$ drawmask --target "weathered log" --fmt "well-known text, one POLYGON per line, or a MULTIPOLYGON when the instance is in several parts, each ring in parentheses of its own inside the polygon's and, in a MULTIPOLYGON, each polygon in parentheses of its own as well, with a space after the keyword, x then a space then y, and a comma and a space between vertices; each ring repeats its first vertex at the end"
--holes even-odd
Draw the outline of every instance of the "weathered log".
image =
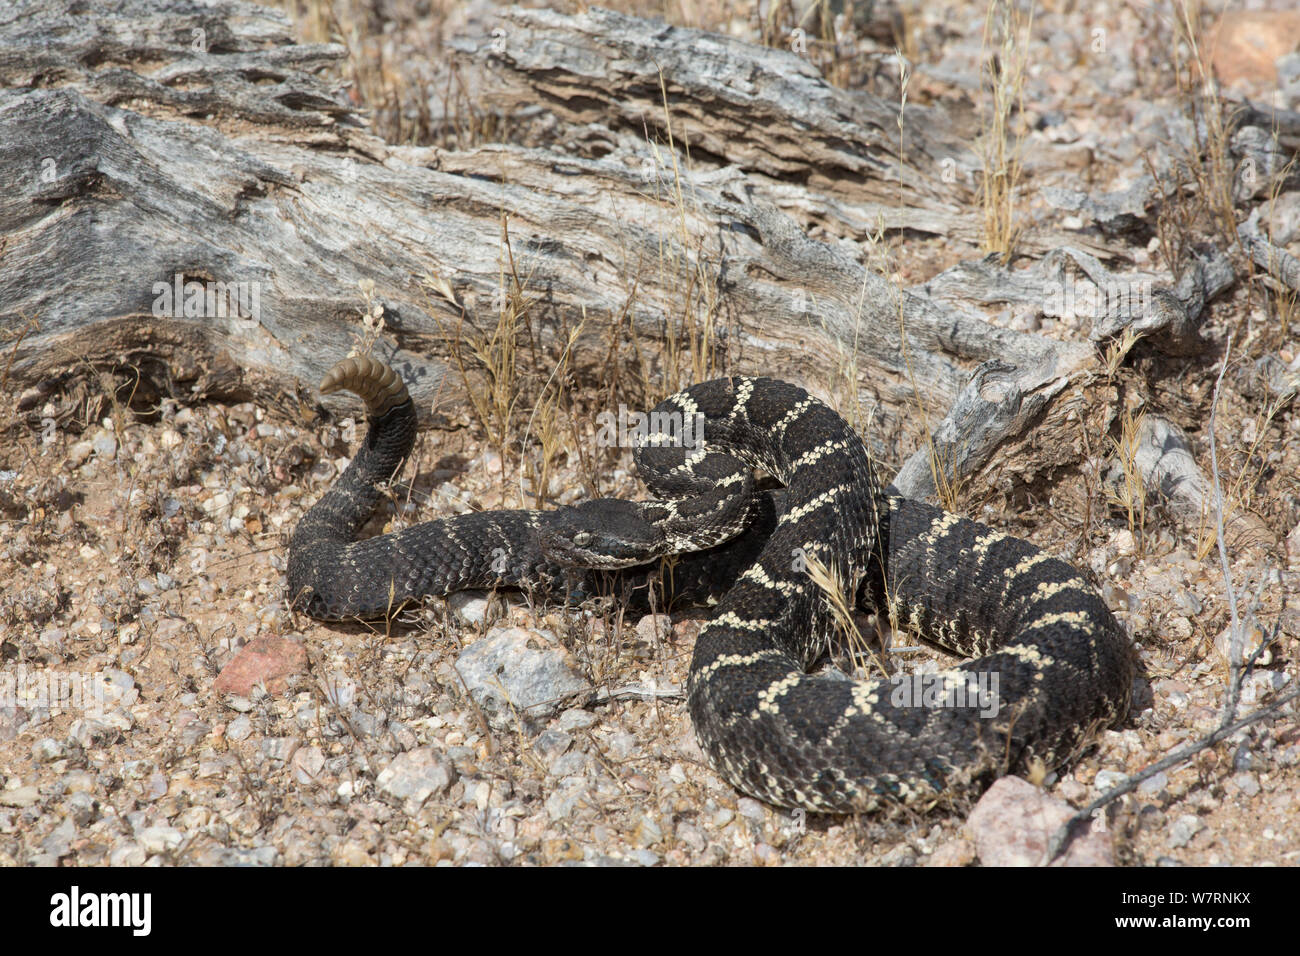
MULTIPOLYGON (((896 117, 882 105, 832 89, 798 58, 734 41, 596 11, 570 18, 541 11, 507 11, 503 45, 487 52, 511 83, 545 91, 547 105, 587 132, 604 122, 610 142, 625 143, 632 128, 672 130, 717 161, 694 163, 657 145, 659 162, 637 163, 626 149, 595 157, 497 143, 462 152, 391 146, 364 132, 362 121, 317 73, 341 54, 336 46, 295 46, 280 14, 250 5, 124 2, 87 22, 66 2, 20 4, 23 15, 0 24, 1 177, 13 186, 0 200, 0 323, 8 337, 4 383, 20 392, 20 409, 42 408, 90 367, 133 368, 155 393, 250 399, 296 412, 319 401, 314 386, 325 369, 353 346, 362 280, 371 279, 388 327, 380 351, 399 368, 426 413, 436 395, 448 410, 461 394, 450 337, 491 326, 511 296, 534 299, 529 320, 545 343, 588 318, 573 355, 579 368, 606 362, 615 318, 645 343, 678 335, 687 316, 716 328, 717 368, 789 378, 872 416, 876 454, 896 463, 918 448, 896 480, 908 494, 933 491, 932 461, 956 477, 983 466, 998 446, 1038 428, 1069 429, 1075 404, 1056 399, 1087 381, 1097 363, 1097 346, 997 327, 974 310, 998 285, 1045 309, 1042 279, 991 271, 983 299, 970 280, 980 266, 904 291, 865 265, 858 247, 811 239, 790 208, 844 209, 901 195, 924 215, 947 215, 942 179, 915 164, 970 159, 908 109, 903 152, 895 147, 896 117)), ((1193 320, 1217 285, 1203 283, 1178 300, 1193 320)), ((1103 269, 1089 253, 1073 249, 1072 261, 1103 269)))
MULTIPOLYGON (((744 173, 747 196, 772 203, 804 225, 860 242, 883 228, 944 236, 980 246, 984 227, 977 200, 981 161, 940 108, 889 102, 870 93, 833 87, 807 59, 787 49, 758 46, 727 36, 663 24, 593 7, 577 17, 542 9, 511 8, 488 35, 462 38, 455 46, 491 68, 501 84, 490 96, 509 112, 539 102, 588 138, 591 127, 607 130, 600 149, 650 170, 663 163, 653 147, 653 141, 683 143, 699 166, 734 167, 744 173)), ((1099 238, 1036 227, 1026 230, 1018 241, 1026 252, 1042 252, 1069 241, 1107 257, 1115 250, 1099 238)), ((575 139, 571 148, 589 155, 590 143, 575 139)))

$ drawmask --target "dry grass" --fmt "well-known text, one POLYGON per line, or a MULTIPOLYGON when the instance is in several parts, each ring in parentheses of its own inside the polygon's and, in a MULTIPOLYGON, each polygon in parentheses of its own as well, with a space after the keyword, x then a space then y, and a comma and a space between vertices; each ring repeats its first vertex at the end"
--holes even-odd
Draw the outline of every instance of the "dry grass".
POLYGON ((984 219, 984 252, 999 253, 1006 262, 1014 247, 1018 231, 1015 208, 1016 193, 1022 172, 1021 150, 1025 132, 1023 120, 1023 91, 1033 13, 1024 14, 1013 0, 990 0, 986 13, 983 41, 984 49, 989 52, 986 89, 989 99, 984 106, 984 126, 979 149, 983 168, 980 198, 984 219))
POLYGON ((1238 243, 1234 190, 1236 170, 1229 150, 1231 130, 1230 115, 1213 74, 1204 45, 1204 14, 1200 0, 1177 0, 1175 7, 1173 47, 1176 77, 1180 91, 1188 106, 1196 133, 1195 154, 1187 157, 1186 168, 1195 181, 1196 191, 1211 221, 1226 243, 1232 245, 1238 243))
MULTIPOLYGON (((678 243, 677 247, 661 245, 659 265, 663 287, 668 290, 672 300, 682 303, 682 313, 668 320, 663 359, 666 394, 670 394, 689 384, 713 378, 718 364, 716 325, 718 309, 716 270, 704 248, 702 240, 694 240, 689 225, 689 193, 683 186, 683 177, 666 86, 661 73, 660 87, 667 155, 671 158, 673 178, 670 198, 677 223, 678 243)), ((683 143, 685 162, 690 163, 689 145, 683 143)))
POLYGON ((880 671, 882 676, 889 677, 889 670, 884 660, 863 637, 856 625, 851 603, 853 595, 848 582, 842 581, 836 568, 828 567, 814 555, 801 552, 796 560, 801 563, 809 577, 822 593, 839 640, 835 643, 843 648, 850 665, 845 669, 852 674, 857 675, 859 662, 870 659, 880 671))
POLYGON ((1123 477, 1117 488, 1108 489, 1107 496, 1110 502, 1125 512, 1129 530, 1132 535, 1139 555, 1144 549, 1146 526, 1146 501, 1147 491, 1142 473, 1137 461, 1145 410, 1135 415, 1132 408, 1125 407, 1121 413, 1119 438, 1108 436, 1123 477))
POLYGON ((1124 328, 1119 338, 1112 341, 1106 347, 1104 357, 1104 366, 1107 378, 1113 381, 1126 357, 1139 340, 1143 337, 1143 333, 1135 330, 1130 324, 1124 328))
MULTIPOLYGON (((1197 560, 1204 560, 1216 546, 1222 524, 1230 521, 1237 514, 1251 507, 1255 490, 1259 485, 1267 465, 1265 457, 1260 454, 1260 446, 1276 416, 1290 404, 1291 396, 1284 395, 1276 398, 1260 411, 1252 421, 1250 432, 1253 436, 1241 457, 1241 465, 1217 511, 1222 513, 1211 514, 1206 506, 1201 516, 1197 533, 1196 554, 1197 560)), ((1215 478, 1217 485, 1219 468, 1216 453, 1215 478)))

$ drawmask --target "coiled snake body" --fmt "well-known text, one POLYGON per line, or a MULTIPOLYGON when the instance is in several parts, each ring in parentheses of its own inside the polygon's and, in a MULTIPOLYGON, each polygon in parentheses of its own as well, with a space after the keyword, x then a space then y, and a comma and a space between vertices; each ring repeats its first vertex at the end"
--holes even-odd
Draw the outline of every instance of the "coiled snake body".
POLYGON ((288 579, 293 602, 316 618, 378 617, 409 600, 494 584, 532 585, 565 598, 594 590, 593 575, 612 572, 629 591, 645 586, 645 568, 603 572, 567 569, 570 563, 616 567, 687 549, 674 576, 692 599, 721 598, 697 639, 688 682, 688 707, 698 739, 716 769, 737 788, 771 803, 819 812, 858 812, 894 801, 920 807, 985 784, 1001 771, 1062 764, 1098 729, 1125 715, 1134 667, 1126 636, 1098 594, 1070 566, 1026 542, 879 488, 862 441, 837 414, 796 386, 764 378, 726 377, 694 386, 658 405, 650 420, 703 423, 702 441, 687 445, 680 432, 655 434, 636 451, 637 469, 653 492, 678 497, 644 503, 602 501, 553 512, 493 512, 458 516, 358 542, 351 540, 379 500, 375 484, 391 477, 409 453, 416 429, 413 406, 397 375, 374 359, 352 359, 334 367, 321 390, 350 389, 366 400, 370 423, 364 444, 343 476, 300 522, 291 540, 288 579), (927 640, 974 660, 925 677, 924 692, 912 694, 909 679, 858 681, 806 672, 826 650, 837 625, 836 605, 885 613, 927 640), (786 487, 783 495, 754 493, 753 468, 763 469, 786 487))

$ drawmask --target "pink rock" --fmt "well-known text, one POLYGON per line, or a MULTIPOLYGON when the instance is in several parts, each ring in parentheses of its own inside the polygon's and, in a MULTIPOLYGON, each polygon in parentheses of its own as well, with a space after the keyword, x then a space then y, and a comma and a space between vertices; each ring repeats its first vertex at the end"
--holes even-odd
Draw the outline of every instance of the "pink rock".
POLYGON ((1300 49, 1300 10, 1274 10, 1225 12, 1208 40, 1214 70, 1221 82, 1230 87, 1242 82, 1273 86, 1278 82, 1275 59, 1300 49))
POLYGON ((222 670, 212 686, 217 693, 248 696, 260 682, 269 694, 282 694, 288 689, 288 676, 305 672, 308 662, 306 650, 301 643, 284 637, 269 636, 256 638, 244 647, 222 670))
MULTIPOLYGON (((1047 861, 1047 846, 1055 831, 1076 812, 1074 808, 1049 796, 1037 787, 1018 777, 1007 776, 996 781, 980 800, 967 819, 965 829, 985 866, 1043 866, 1047 861)), ((1072 841, 1066 853, 1050 865, 1056 866, 1115 866, 1112 836, 1096 821, 1091 821, 1072 841)))

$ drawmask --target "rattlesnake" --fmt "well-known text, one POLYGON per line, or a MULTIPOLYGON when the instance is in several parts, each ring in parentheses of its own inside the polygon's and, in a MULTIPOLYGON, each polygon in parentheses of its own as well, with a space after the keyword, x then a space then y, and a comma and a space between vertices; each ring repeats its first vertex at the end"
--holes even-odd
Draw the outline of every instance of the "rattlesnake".
POLYGON ((566 569, 570 560, 617 567, 659 552, 705 547, 677 556, 686 591, 721 600, 697 638, 688 683, 688 707, 698 739, 714 767, 738 789, 774 804, 822 812, 862 812, 893 801, 921 807, 982 785, 1002 771, 1063 763, 1093 732, 1126 714, 1134 669, 1128 639, 1101 598, 1069 565, 1020 540, 878 487, 863 441, 834 411, 797 386, 765 378, 726 377, 694 386, 663 401, 652 414, 666 421, 702 421, 703 440, 687 448, 677 433, 654 434, 636 450, 637 468, 653 492, 688 497, 638 504, 607 500, 553 512, 501 511, 459 516, 356 542, 352 538, 378 502, 377 483, 390 477, 408 456, 415 434, 414 407, 398 376, 375 359, 349 359, 327 373, 320 390, 352 389, 366 401, 370 425, 363 445, 342 478, 301 520, 291 539, 288 578, 294 604, 320 618, 373 617, 422 597, 495 584, 531 585, 567 599, 594 590, 597 574, 613 574, 627 592, 645 588, 644 568, 605 572, 566 569), (921 679, 850 680, 806 671, 823 655, 846 609, 855 606, 889 616, 929 641, 975 660, 921 679), (785 486, 784 493, 755 494, 750 480, 758 467, 785 486))

